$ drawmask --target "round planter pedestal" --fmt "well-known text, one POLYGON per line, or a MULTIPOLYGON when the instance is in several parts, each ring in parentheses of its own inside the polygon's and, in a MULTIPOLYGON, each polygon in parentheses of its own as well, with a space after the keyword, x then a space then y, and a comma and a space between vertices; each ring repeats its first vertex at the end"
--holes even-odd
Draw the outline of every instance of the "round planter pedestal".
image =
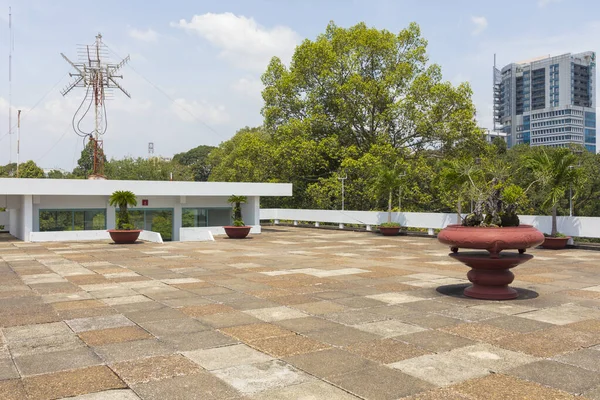
POLYGON ((224 226, 225 233, 226 233, 229 238, 236 239, 242 239, 247 237, 251 229, 251 226, 224 226))
POLYGON ((539 245, 545 240, 542 233, 530 225, 523 225, 516 227, 467 227, 460 225, 450 225, 438 234, 439 241, 450 246, 453 253, 449 255, 472 269, 467 274, 467 278, 473 284, 464 290, 464 295, 472 298, 491 300, 504 300, 513 299, 518 296, 517 291, 507 286, 514 281, 514 275, 510 269, 530 260, 534 256, 523 254, 525 249, 539 245), (458 252, 461 248, 481 250, 487 250, 487 252, 458 252), (501 253, 502 250, 518 250, 518 253, 501 253))
POLYGON ((541 246, 545 249, 558 250, 563 249, 565 248, 570 237, 545 237, 545 239, 541 246))
POLYGON ((117 244, 132 244, 136 242, 142 230, 120 230, 112 229, 107 231, 110 235, 112 240, 117 244))
POLYGON ((399 234, 401 227, 381 227, 380 225, 379 230, 383 236, 396 236, 399 234))

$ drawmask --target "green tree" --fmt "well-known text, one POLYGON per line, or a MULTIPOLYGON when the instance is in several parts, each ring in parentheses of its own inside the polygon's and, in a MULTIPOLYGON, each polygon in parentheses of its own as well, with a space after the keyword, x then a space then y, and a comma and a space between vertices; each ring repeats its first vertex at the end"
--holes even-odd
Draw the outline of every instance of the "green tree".
POLYGON ((68 176, 60 170, 54 169, 50 171, 49 171, 47 175, 48 178, 51 179, 64 179, 68 176))
POLYGON ((195 181, 208 181, 211 170, 211 166, 209 162, 209 153, 216 148, 212 146, 200 145, 186 152, 175 154, 173 158, 173 162, 185 166, 189 166, 193 171, 195 181))
POLYGON ((247 202, 247 198, 248 197, 244 196, 233 195, 228 198, 228 203, 232 204, 233 208, 232 207, 233 226, 245 226, 245 224, 242 217, 241 204, 247 202))
MULTIPOLYGON (((94 161, 94 142, 88 139, 87 143, 81 152, 77 165, 74 169, 72 173, 74 178, 86 178, 93 173, 94 161)), ((105 165, 107 161, 106 156, 103 151, 100 150, 100 155, 103 159, 105 165)))
POLYGON ((117 229, 122 230, 129 230, 133 229, 133 225, 130 222, 128 210, 129 206, 137 206, 137 201, 136 197, 134 193, 130 191, 116 191, 112 193, 109 199, 109 204, 119 208, 119 212, 117 220, 117 229))
POLYGON ((532 171, 537 183, 544 192, 544 201, 542 205, 545 209, 551 209, 552 217, 552 226, 551 235, 556 237, 558 233, 557 226, 557 206, 571 185, 575 188, 576 192, 579 190, 583 176, 581 169, 577 168, 578 157, 573 153, 571 149, 563 148, 556 149, 539 147, 532 155, 527 157, 524 161, 528 168, 532 171))
POLYGON ((39 167, 31 160, 26 162, 19 165, 19 178, 44 178, 45 176, 44 171, 39 167))
POLYGON ((16 168, 17 164, 15 163, 9 163, 4 166, 0 166, 0 177, 16 177, 16 168))
POLYGON ((194 177, 191 167, 187 166, 171 161, 166 161, 156 157, 151 159, 139 158, 136 159, 128 157, 120 160, 111 159, 105 166, 105 173, 108 179, 119 180, 171 180, 171 174, 174 181, 193 181, 194 177))
POLYGON ((355 146, 364 152, 382 140, 397 148, 409 148, 417 151, 432 146, 450 150, 458 143, 481 138, 475 123, 475 108, 471 100, 471 90, 468 84, 454 86, 442 80, 440 66, 427 64, 426 40, 422 37, 418 25, 413 23, 397 34, 367 27, 363 22, 347 29, 339 27, 331 22, 324 33, 312 41, 307 39, 296 49, 289 69, 276 56, 272 60, 262 78, 265 88, 263 92, 265 125, 269 130, 279 134, 282 128, 301 123, 309 139, 318 141, 335 135, 342 146, 355 146))

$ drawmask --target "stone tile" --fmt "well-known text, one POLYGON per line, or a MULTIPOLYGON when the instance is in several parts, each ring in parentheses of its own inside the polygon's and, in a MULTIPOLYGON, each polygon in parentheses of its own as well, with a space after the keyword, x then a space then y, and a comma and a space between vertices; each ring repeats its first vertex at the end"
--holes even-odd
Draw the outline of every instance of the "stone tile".
POLYGON ((76 301, 65 301, 52 303, 53 308, 58 311, 80 309, 94 308, 101 307, 105 307, 104 303, 98 300, 78 300, 76 301))
POLYGON ((376 400, 395 399, 421 392, 425 390, 432 389, 434 386, 424 381, 394 370, 384 367, 371 367, 373 368, 364 369, 337 376, 330 379, 336 385, 352 393, 365 398, 376 400))
POLYGON ((372 322, 379 321, 386 319, 386 317, 382 315, 369 312, 368 310, 354 310, 346 312, 327 314, 323 315, 323 317, 336 322, 347 325, 355 325, 372 322))
POLYGON ((580 398, 581 399, 583 398, 591 400, 600 400, 600 386, 597 387, 584 392, 580 398))
POLYGON ((10 343, 42 338, 50 336, 68 335, 72 333, 68 326, 63 322, 54 322, 56 323, 41 324, 4 328, 2 332, 7 343, 10 343))
POLYGON ((427 329, 408 324, 395 320, 385 320, 383 321, 379 321, 357 325, 353 325, 354 328, 367 332, 382 336, 382 337, 387 338, 410 334, 412 333, 425 331, 427 329))
POLYGON ((201 305, 185 307, 181 308, 181 311, 185 314, 191 317, 196 317, 215 314, 219 314, 231 312, 235 312, 235 309, 229 306, 221 304, 209 304, 207 305, 201 305))
POLYGON ((78 335, 84 342, 90 346, 99 346, 108 344, 125 342, 152 338, 152 335, 151 335, 142 329, 136 326, 125 326, 125 327, 102 329, 103 330, 95 330, 82 332, 78 335))
POLYGON ((501 374, 494 374, 481 378, 467 381, 449 388, 459 394, 467 395, 466 399, 485 399, 494 400, 517 399, 542 399, 565 400, 575 400, 580 397, 573 396, 565 392, 549 388, 536 383, 501 374))
POLYGON ((102 364, 102 360, 93 352, 89 349, 85 347, 81 347, 72 350, 60 351, 28 355, 14 358, 14 361, 23 377, 33 375, 52 373, 72 369, 89 367, 102 364))
POLYGON ((447 333, 434 330, 429 330, 429 331, 413 333, 396 338, 398 340, 409 343, 432 352, 442 352, 451 350, 457 348, 473 345, 476 343, 467 339, 447 333))
POLYGON ((321 330, 328 329, 332 329, 340 326, 339 324, 329 321, 325 319, 314 317, 303 317, 305 318, 290 319, 286 320, 276 321, 275 324, 287 329, 293 331, 300 333, 306 333, 321 330))
POLYGON ((340 389, 321 381, 310 381, 310 382, 289 386, 283 388, 264 391, 252 397, 253 400, 317 400, 321 399, 336 400, 358 400, 358 398, 340 389))
POLYGON ((561 363, 554 361, 542 360, 531 364, 518 367, 508 371, 506 373, 527 380, 537 382, 543 385, 551 387, 575 394, 584 392, 600 385, 600 375, 596 372, 561 363))
POLYGON ((440 388, 424 392, 411 396, 407 397, 403 397, 402 400, 479 400, 475 398, 461 393, 456 391, 451 388, 440 388))
POLYGON ((206 315, 201 317, 197 317, 198 320, 203 323, 211 326, 218 329, 232 327, 257 323, 264 322, 257 318, 251 316, 242 312, 237 311, 228 313, 220 314, 206 315))
POLYGON ((166 337, 177 334, 193 333, 212 329, 210 327, 199 322, 191 318, 182 318, 180 319, 173 319, 162 321, 145 322, 138 324, 143 328, 150 333, 160 338, 166 337))
POLYGON ((120 314, 114 315, 76 319, 66 321, 70 328, 76 333, 88 331, 129 326, 136 325, 131 320, 120 314))
POLYGON ((21 380, 17 379, 13 379, 11 380, 0 380, 0 398, 4 400, 22 400, 28 398, 24 388, 21 380))
POLYGON ((512 350, 519 351, 541 357, 549 357, 584 347, 589 347, 600 342, 600 335, 591 333, 578 331, 567 328, 563 326, 557 326, 555 327, 540 331, 508 337, 497 342, 498 346, 512 350))
POLYGON ((435 312, 437 314, 448 317, 453 318, 459 319, 468 322, 473 322, 491 319, 496 317, 500 317, 502 315, 500 314, 488 311, 471 308, 454 307, 448 309, 435 312))
POLYGON ((145 400, 213 400, 232 399, 240 393, 211 374, 207 372, 201 372, 197 374, 164 379, 163 380, 133 385, 135 392, 145 400))
POLYGON ((164 307, 162 308, 151 311, 153 312, 147 312, 146 310, 127 313, 125 316, 136 323, 150 322, 166 320, 171 319, 184 318, 187 316, 180 311, 169 307, 164 307))
POLYGON ((257 318, 266 322, 280 321, 280 320, 300 318, 308 316, 304 313, 299 311, 288 307, 283 306, 281 307, 275 307, 259 309, 251 310, 245 310, 244 313, 248 314, 253 317, 257 318))
POLYGON ((494 343, 505 338, 508 338, 516 334, 515 332, 484 323, 462 323, 464 324, 455 325, 443 328, 441 330, 455 335, 474 340, 485 342, 494 343))
POLYGON ((106 391, 104 390, 126 388, 126 386, 107 366, 96 366, 87 368, 35 376, 30 377, 23 379, 23 384, 29 397, 38 400, 53 399, 64 397, 74 396, 93 392, 106 391))
POLYGON ((371 360, 384 364, 388 364, 411 358, 418 357, 429 353, 428 352, 415 346, 401 342, 397 340, 387 339, 357 343, 356 343, 347 347, 346 350, 371 360))
POLYGON ((251 348, 242 344, 230 346, 186 352, 182 354, 199 365, 208 370, 214 370, 221 369, 244 364, 262 363, 271 360, 272 357, 251 348))
POLYGON ((169 335, 165 337, 161 338, 163 342, 176 351, 182 352, 230 345, 238 343, 238 340, 229 336, 223 334, 219 332, 210 330, 211 331, 204 331, 186 334, 169 335))
POLYGON ((583 368, 588 370, 600 372, 600 355, 597 350, 589 349, 583 349, 574 352, 561 355, 553 358, 553 360, 578 367, 583 368))
POLYGON ((165 344, 157 340, 150 339, 146 340, 140 340, 109 344, 101 346, 95 347, 94 350, 106 363, 115 363, 125 361, 134 360, 147 357, 166 355, 172 354, 172 350, 165 344))
POLYGON ((320 378, 326 378, 355 371, 378 366, 375 362, 366 359, 339 349, 329 349, 312 353, 303 354, 285 358, 284 360, 298 368, 320 378), (327 363, 322 361, 327 359, 327 363))
POLYGON ((85 346, 85 344, 76 336, 72 333, 69 334, 50 336, 29 339, 27 340, 9 343, 8 346, 13 357, 46 353, 57 351, 70 350, 85 346))
MULTIPOLYGON (((86 394, 78 396, 68 398, 70 400, 137 400, 141 399, 131 390, 127 389, 118 389, 116 390, 111 390, 93 393, 86 394)), ((66 400, 67 398, 63 398, 63 400, 66 400)))
MULTIPOLYGON (((12 379, 16 379, 20 377, 19 373, 16 368, 14 364, 13 360, 8 357, 6 358, 0 358, 0 381, 12 379)), ((0 393, 1 395, 1 388, 0 393)))
POLYGON ((295 308, 309 314, 318 315, 326 314, 335 312, 339 312, 343 311, 347 309, 347 307, 337 303, 329 301, 316 301, 318 302, 313 302, 294 305, 294 309, 295 308))
POLYGON ((242 393, 250 395, 266 390, 290 386, 307 382, 313 379, 309 376, 280 360, 274 360, 263 363, 239 365, 228 368, 212 371, 216 376, 230 385, 242 393))
POLYGON ((384 293, 365 296, 367 298, 375 300, 389 304, 398 304, 414 302, 421 301, 424 299, 422 298, 403 293, 389 292, 391 293, 384 293))
POLYGON ((484 321, 486 324, 496 326, 503 329, 520 333, 527 333, 536 331, 552 327, 553 325, 545 322, 537 321, 529 319, 521 318, 518 316, 507 316, 503 317, 495 318, 484 321))
POLYGON ((273 338, 257 340, 249 343, 251 346, 265 353, 279 358, 283 357, 312 352, 329 348, 331 346, 299 335, 291 335, 273 338))
POLYGON ((471 308, 483 311, 488 311, 500 314, 513 315, 533 311, 537 308, 516 304, 508 304, 505 302, 496 302, 494 303, 477 305, 471 308))
POLYGON ((263 339, 278 337, 282 336, 293 335, 294 333, 290 331, 273 324, 263 323, 257 324, 245 325, 221 329, 222 332, 230 336, 243 341, 248 342, 263 339))
POLYGON ((151 357, 138 360, 123 362, 111 365, 111 369, 124 381, 129 385, 154 381, 180 376, 191 375, 199 372, 200 368, 194 363, 181 355, 151 357))
POLYGON ((436 314, 428 313, 420 313, 416 314, 412 314, 398 318, 399 319, 404 322, 412 324, 426 328, 435 329, 451 326, 463 323, 463 321, 458 319, 447 317, 441 316, 436 314))
POLYGON ((519 317, 548 323, 556 325, 564 325, 589 319, 599 315, 600 311, 595 311, 592 309, 571 304, 543 309, 526 313, 519 314, 519 317))
POLYGON ((354 343, 381 339, 380 335, 341 325, 337 326, 339 327, 315 331, 306 333, 307 336, 315 340, 337 346, 348 346, 354 343))
POLYGON ((152 300, 142 295, 133 295, 131 296, 104 298, 103 297, 102 302, 108 305, 112 306, 116 305, 129 304, 152 301, 152 300))

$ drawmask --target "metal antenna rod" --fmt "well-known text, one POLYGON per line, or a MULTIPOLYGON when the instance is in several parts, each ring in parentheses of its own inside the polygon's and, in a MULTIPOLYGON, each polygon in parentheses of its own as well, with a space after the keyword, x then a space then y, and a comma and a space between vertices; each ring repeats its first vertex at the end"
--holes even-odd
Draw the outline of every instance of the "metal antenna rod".
POLYGON ((343 177, 338 177, 339 180, 341 180, 342 186, 342 211, 344 211, 344 197, 345 193, 344 182, 347 178, 347 174, 343 177))
POLYGON ((8 121, 9 129, 8 133, 9 139, 9 164, 13 163, 12 162, 12 53, 14 45, 12 26, 12 16, 11 7, 9 7, 9 52, 8 69, 9 79, 8 98, 9 108, 8 121))

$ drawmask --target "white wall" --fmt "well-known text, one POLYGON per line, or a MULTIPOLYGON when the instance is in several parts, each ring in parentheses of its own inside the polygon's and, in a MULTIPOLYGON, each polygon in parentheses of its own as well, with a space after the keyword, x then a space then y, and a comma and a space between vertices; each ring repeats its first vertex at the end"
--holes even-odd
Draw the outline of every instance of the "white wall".
MULTIPOLYGON (((180 228, 180 241, 192 241, 207 240, 207 231, 213 236, 220 236, 225 235, 225 231, 223 227, 200 227, 196 228, 180 228)), ((260 234, 262 230, 260 225, 252 225, 250 232, 252 234, 260 234)))
MULTIPOLYGON (((387 212, 367 211, 315 210, 290 209, 260 209, 260 220, 281 220, 304 221, 344 224, 370 225, 375 226, 387 221, 387 212)), ((392 213, 392 222, 399 222, 402 226, 415 228, 442 229, 448 225, 457 223, 457 215, 440 213, 392 213)), ((600 238, 600 217, 557 217, 558 230, 565 235, 579 237, 600 238)), ((524 215, 519 217, 522 224, 530 224, 545 233, 551 233, 551 216, 532 216, 524 215)))
POLYGON ((4 228, 2 229, 0 229, 0 231, 7 231, 9 230, 10 222, 10 216, 8 211, 3 211, 5 212, 0 212, 0 226, 4 226, 4 228))

